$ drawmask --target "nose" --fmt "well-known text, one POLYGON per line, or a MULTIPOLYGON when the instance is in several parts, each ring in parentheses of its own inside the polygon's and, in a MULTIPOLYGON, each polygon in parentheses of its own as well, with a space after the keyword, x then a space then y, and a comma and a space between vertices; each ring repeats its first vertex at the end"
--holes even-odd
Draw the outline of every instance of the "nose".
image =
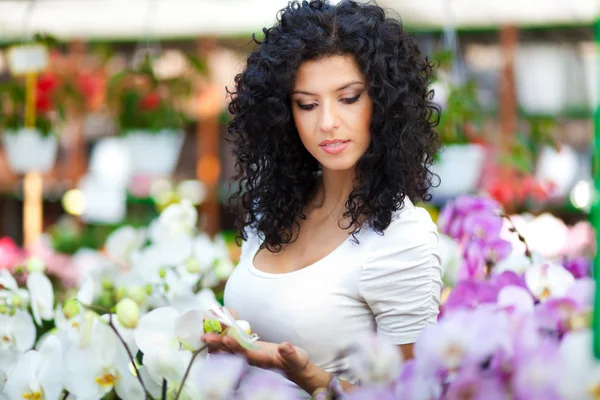
POLYGON ((338 114, 338 110, 336 109, 335 105, 329 104, 322 104, 319 122, 319 127, 321 131, 326 132, 331 132, 339 128, 340 124, 340 119, 338 114))

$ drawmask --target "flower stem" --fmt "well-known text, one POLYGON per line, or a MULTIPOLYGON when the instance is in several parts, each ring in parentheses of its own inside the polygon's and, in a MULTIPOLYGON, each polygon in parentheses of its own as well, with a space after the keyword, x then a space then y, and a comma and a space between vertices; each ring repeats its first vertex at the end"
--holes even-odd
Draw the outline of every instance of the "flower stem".
POLYGON ((142 379, 134 358, 127 344, 124 339, 118 331, 112 320, 112 313, 104 308, 85 304, 79 302, 83 307, 88 309, 92 311, 108 314, 109 318, 108 324, 125 348, 134 369, 135 374, 143 389, 146 395, 146 399, 153 399, 146 387, 142 379))
POLYGON ((63 395, 62 400, 66 400, 69 396, 70 393, 67 391, 65 391, 64 396, 63 395))
POLYGON ((208 344, 205 345, 199 349, 193 352, 192 357, 188 365, 178 390, 176 396, 174 400, 178 400, 180 396, 183 389, 185 383, 189 375, 192 366, 195 359, 197 355, 208 347, 208 344))
POLYGON ((166 379, 163 378, 162 386, 162 390, 161 399, 163 400, 167 400, 167 383, 166 379))
POLYGON ((112 318, 112 313, 109 312, 109 325, 115 333, 125 348, 134 369, 137 378, 145 392, 147 398, 152 398, 143 382, 138 368, 137 368, 135 360, 129 348, 124 339, 120 334, 113 323, 112 318))
POLYGON ((503 213, 500 215, 507 220, 511 225, 510 231, 517 234, 519 239, 525 246, 525 254, 526 256, 529 260, 531 264, 535 263, 533 261, 532 254, 530 250, 526 240, 525 239, 518 231, 516 227, 513 222, 509 216, 503 213))

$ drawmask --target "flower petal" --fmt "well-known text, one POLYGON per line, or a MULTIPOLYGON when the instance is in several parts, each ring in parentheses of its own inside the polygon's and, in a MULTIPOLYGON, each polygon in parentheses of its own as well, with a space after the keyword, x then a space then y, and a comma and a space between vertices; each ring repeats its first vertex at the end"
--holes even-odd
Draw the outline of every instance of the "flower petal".
POLYGON ((175 339, 174 329, 175 320, 180 314, 174 308, 168 307, 160 307, 148 313, 142 317, 134 334, 136 342, 140 350, 144 353, 152 352, 158 347, 165 347, 172 346, 175 339))
POLYGON ((191 310, 179 316, 175 320, 175 325, 174 332, 178 339, 186 349, 193 351, 198 350, 203 344, 200 338, 204 332, 203 324, 203 311, 197 310, 191 310))
POLYGON ((42 273, 34 272, 27 277, 27 288, 31 295, 31 305, 35 320, 37 325, 41 325, 41 319, 48 320, 53 319, 54 294, 51 282, 50 281, 47 276, 42 273))

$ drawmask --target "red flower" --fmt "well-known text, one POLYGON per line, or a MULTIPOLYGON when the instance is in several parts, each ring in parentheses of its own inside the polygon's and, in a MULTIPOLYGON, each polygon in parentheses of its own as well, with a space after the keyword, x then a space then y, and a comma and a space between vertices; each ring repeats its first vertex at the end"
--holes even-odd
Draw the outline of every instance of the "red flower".
POLYGON ((48 95, 42 93, 38 93, 38 97, 36 99, 36 111, 41 114, 49 112, 52 108, 53 106, 51 101, 48 95))
POLYGON ((90 73, 86 73, 79 76, 77 82, 78 86, 81 91, 85 96, 90 97, 94 96, 98 91, 102 89, 102 83, 100 79, 96 76, 90 73))
POLYGON ((38 93, 48 94, 56 89, 60 84, 60 82, 56 75, 49 73, 44 73, 39 76, 37 82, 37 89, 38 93))
POLYGON ((154 110, 159 106, 161 99, 160 100, 160 95, 156 92, 152 92, 148 94, 141 100, 141 107, 143 110, 150 111, 154 110))

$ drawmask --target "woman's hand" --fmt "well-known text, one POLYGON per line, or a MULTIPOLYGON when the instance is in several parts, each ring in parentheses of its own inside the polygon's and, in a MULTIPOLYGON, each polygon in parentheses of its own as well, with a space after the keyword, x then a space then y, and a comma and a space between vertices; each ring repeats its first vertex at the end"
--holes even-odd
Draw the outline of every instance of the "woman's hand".
POLYGON ((261 348, 257 350, 248 350, 239 345, 235 339, 214 333, 209 333, 202 336, 200 339, 217 349, 231 353, 241 354, 247 358, 249 364, 267 369, 278 369, 287 373, 297 373, 305 369, 309 362, 308 355, 304 349, 294 346, 287 342, 281 344, 257 341, 255 344, 261 348))

